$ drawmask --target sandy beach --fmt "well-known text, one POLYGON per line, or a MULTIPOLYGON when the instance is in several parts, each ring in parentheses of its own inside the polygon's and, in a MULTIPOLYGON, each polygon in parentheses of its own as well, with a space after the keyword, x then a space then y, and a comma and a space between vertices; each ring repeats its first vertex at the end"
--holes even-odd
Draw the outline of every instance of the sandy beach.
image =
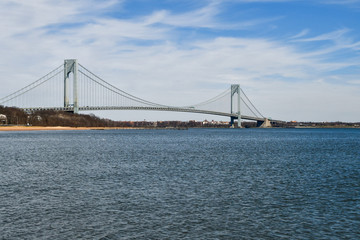
POLYGON ((51 130, 97 130, 116 129, 126 129, 128 128, 124 128, 114 127, 115 128, 107 127, 74 127, 54 126, 0 126, 0 131, 32 131, 51 130))

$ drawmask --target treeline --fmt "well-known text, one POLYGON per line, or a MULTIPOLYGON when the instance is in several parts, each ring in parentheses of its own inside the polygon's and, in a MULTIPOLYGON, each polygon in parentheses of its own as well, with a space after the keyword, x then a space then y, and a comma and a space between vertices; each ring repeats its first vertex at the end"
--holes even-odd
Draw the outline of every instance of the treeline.
POLYGON ((189 122, 175 121, 159 121, 155 122, 141 121, 115 121, 108 119, 102 119, 92 114, 88 115, 84 114, 76 114, 69 112, 49 110, 36 111, 29 113, 26 112, 21 109, 13 107, 8 107, 0 106, 0 114, 7 116, 7 125, 20 125, 43 126, 58 126, 81 127, 114 127, 137 128, 182 128, 209 127, 216 128, 229 126, 223 123, 190 121, 189 122))
POLYGON ((302 128, 300 127, 307 128, 359 128, 360 126, 360 122, 339 122, 341 121, 333 122, 297 122, 293 121, 291 122, 287 122, 280 125, 280 127, 289 128, 302 128))
POLYGON ((93 115, 76 114, 69 112, 58 111, 48 110, 36 111, 29 113, 17 108, 13 107, 8 107, 0 106, 0 114, 7 116, 7 125, 21 125, 44 126, 58 126, 81 127, 106 127, 110 125, 113 125, 113 121, 105 119, 102 119, 93 115))
POLYGON ((5 107, 0 105, 0 114, 2 114, 6 116, 7 118, 7 124, 12 125, 24 125, 27 123, 28 115, 27 113, 20 109, 13 107, 5 107))
POLYGON ((50 110, 44 111, 37 111, 30 115, 29 125, 38 126, 59 126, 82 127, 106 127, 107 125, 106 120, 98 118, 98 117, 90 115, 76 114, 69 112, 56 111, 50 110))

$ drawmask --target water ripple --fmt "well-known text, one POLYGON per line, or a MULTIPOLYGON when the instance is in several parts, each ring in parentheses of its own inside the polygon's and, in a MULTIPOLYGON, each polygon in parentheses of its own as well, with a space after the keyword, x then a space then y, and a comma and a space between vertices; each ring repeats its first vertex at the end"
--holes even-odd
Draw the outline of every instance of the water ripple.
POLYGON ((0 161, 0 239, 303 239, 358 239, 360 235, 360 131, 352 129, 192 129, 187 131, 156 130, 102 131, 14 132, 0 133, 1 156, 0 161))

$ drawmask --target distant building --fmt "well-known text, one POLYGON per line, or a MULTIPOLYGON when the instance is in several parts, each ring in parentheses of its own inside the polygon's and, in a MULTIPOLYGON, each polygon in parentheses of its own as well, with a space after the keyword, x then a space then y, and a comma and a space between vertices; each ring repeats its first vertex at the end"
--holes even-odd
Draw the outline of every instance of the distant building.
POLYGON ((34 120, 38 121, 42 121, 42 117, 38 115, 37 114, 34 118, 34 120))
POLYGON ((6 115, 0 114, 0 125, 6 125, 7 123, 7 119, 6 115))

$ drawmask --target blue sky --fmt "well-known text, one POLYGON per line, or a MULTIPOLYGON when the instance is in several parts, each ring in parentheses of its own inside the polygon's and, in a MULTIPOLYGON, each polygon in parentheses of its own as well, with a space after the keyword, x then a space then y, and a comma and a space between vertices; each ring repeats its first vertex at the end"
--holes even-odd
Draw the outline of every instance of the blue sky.
MULTIPOLYGON (((360 0, 354 0, 202 0, 197 1, 153 0, 75 0, 52 1, 44 0, 2 0, 0 4, 0 63, 1 80, 0 96, 4 96, 36 80, 62 63, 64 59, 77 58, 79 62, 112 84, 130 93, 151 101, 173 105, 189 105, 211 98, 234 84, 239 83, 263 115, 277 119, 305 121, 360 121, 360 42, 360 0)), ((162 120, 217 119, 212 116, 146 112, 94 112, 100 116, 120 120, 162 120)))

